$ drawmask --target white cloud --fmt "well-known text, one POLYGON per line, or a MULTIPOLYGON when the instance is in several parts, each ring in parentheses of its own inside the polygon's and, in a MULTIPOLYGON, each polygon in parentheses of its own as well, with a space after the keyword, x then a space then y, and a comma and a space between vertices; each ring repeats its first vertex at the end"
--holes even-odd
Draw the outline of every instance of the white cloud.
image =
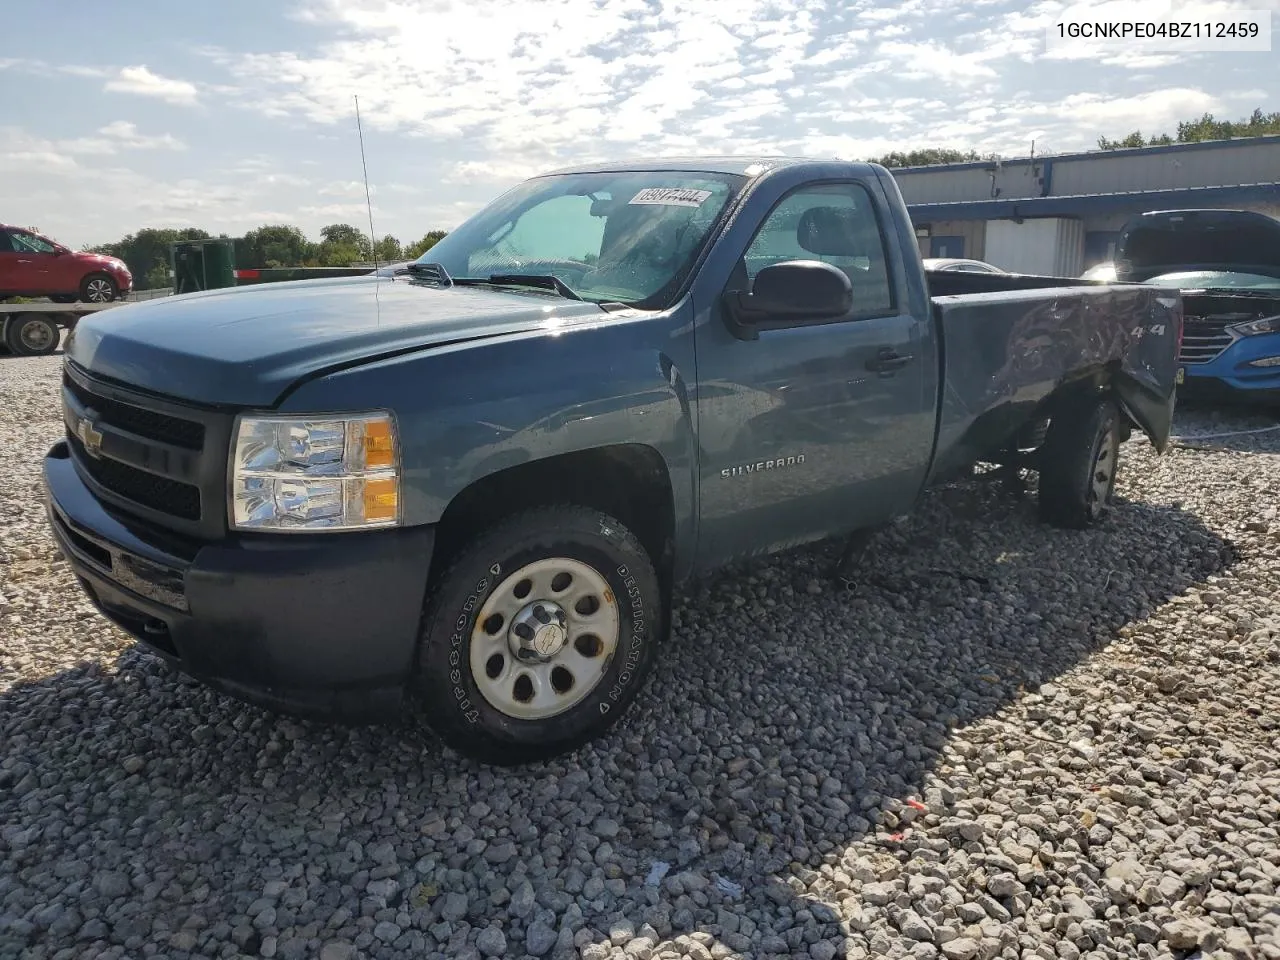
MULTIPOLYGON (((14 177, 9 183, 17 183, 17 175, 43 171, 63 171, 77 168, 76 160, 66 155, 56 142, 35 135, 16 127, 0 127, 0 174, 8 174, 14 177)), ((14 193, 14 198, 27 193, 23 191, 14 193)))
POLYGON ((442 182, 453 184, 497 183, 514 182, 528 177, 537 172, 524 162, 499 158, 485 160, 465 160, 452 164, 442 178, 442 182))
POLYGON ((111 155, 123 149, 146 150, 162 149, 171 150, 185 150, 187 145, 170 134, 146 135, 139 133, 135 124, 125 121, 115 121, 98 129, 97 136, 58 141, 59 148, 69 153, 111 155))
POLYGON ((445 6, 425 0, 320 0, 299 14, 314 24, 333 24, 340 35, 311 56, 291 50, 262 54, 216 53, 215 58, 239 77, 246 90, 245 105, 273 116, 299 116, 324 124, 352 123, 352 95, 359 92, 366 128, 427 134, 437 141, 466 139, 502 161, 548 166, 567 148, 578 153, 584 143, 602 140, 613 146, 642 144, 714 107, 722 83, 737 86, 786 83, 819 33, 813 14, 766 0, 668 0, 655 12, 642 0, 587 3, 577 0, 543 0, 534 6, 491 0, 445 6))
POLYGON ((961 53, 944 44, 932 41, 920 43, 916 42, 891 41, 879 44, 877 55, 895 63, 893 74, 908 79, 938 80, 944 83, 957 86, 968 86, 981 83, 996 77, 998 72, 988 62, 1004 55, 1000 48, 989 47, 968 53, 961 53))
POLYGON ((105 84, 104 90, 108 92, 131 94, 160 99, 174 104, 187 105, 193 104, 197 101, 198 93, 196 86, 187 81, 159 76, 144 65, 122 67, 116 76, 105 84))
POLYGON ((1120 135, 1139 128, 1149 133, 1174 130, 1179 121, 1200 116, 1207 111, 1221 113, 1225 105, 1222 99, 1195 88, 1185 87, 1175 87, 1127 97, 1113 98, 1094 93, 1081 93, 1065 97, 1057 110, 1051 111, 1064 120, 1075 120, 1087 116, 1094 129, 1115 131, 1120 135))
MULTIPOLYGON (((1280 98, 1280 78, 1265 55, 1200 55, 1174 64, 1155 54, 1112 48, 1078 61, 1046 56, 1045 31, 1068 5, 1062 0, 971 0, 961 10, 945 0, 543 0, 288 0, 263 7, 263 29, 237 49, 193 48, 177 30, 73 55, 49 38, 32 35, 18 48, 32 57, 0 59, 0 78, 41 74, 27 131, 0 131, 0 179, 19 212, 97 242, 147 225, 195 225, 236 233, 270 220, 295 223, 310 234, 334 220, 364 221, 364 198, 352 95, 359 94, 377 228, 405 239, 450 225, 516 180, 567 164, 649 155, 764 153, 862 158, 935 145, 1024 156, 1034 138, 1037 151, 1091 149, 1100 135, 1173 132, 1177 123, 1206 111, 1234 119, 1280 98), (199 57, 198 63, 158 59, 168 47, 199 57), (165 104, 198 105, 199 110, 168 111, 165 104)), ((1220 8, 1280 8, 1280 0, 1204 0, 1220 8)))
MULTIPOLYGON (((320 195, 344 197, 365 197, 365 186, 362 181, 350 180, 348 181, 336 181, 327 183, 319 187, 317 191, 320 195)), ((370 193, 377 192, 371 183, 370 193)))
POLYGON ((63 64, 58 66, 59 72, 69 75, 74 76, 90 78, 105 78, 112 75, 112 71, 100 67, 96 67, 79 64, 63 64))

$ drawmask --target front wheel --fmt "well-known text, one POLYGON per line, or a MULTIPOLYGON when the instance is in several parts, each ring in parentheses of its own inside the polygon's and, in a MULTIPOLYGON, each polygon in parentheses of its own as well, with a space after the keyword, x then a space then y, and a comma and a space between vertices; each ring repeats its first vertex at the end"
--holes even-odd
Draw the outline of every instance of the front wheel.
POLYGON ((92 273, 83 279, 80 286, 79 297, 81 301, 92 303, 105 303, 113 301, 118 298, 119 292, 113 279, 105 273, 92 273))
POLYGON ((1054 416, 1050 422, 1040 454, 1039 473, 1039 505, 1042 519, 1058 527, 1081 529, 1091 526, 1100 519, 1110 504, 1116 479, 1122 428, 1122 414, 1114 401, 1108 398, 1091 398, 1054 416))
POLYGON ((562 506, 535 510, 501 522, 464 549, 438 583, 427 602, 412 693, 429 725, 453 750, 483 762, 504 766, 540 761, 564 754, 603 734, 625 713, 649 675, 664 621, 661 590, 651 559, 634 535, 613 518, 589 508, 562 506))

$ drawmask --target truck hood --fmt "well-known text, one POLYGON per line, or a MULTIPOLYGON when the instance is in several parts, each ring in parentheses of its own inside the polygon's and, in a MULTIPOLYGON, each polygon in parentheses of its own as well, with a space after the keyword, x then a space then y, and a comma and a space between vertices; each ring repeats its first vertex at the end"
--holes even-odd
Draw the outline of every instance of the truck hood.
POLYGON ((158 394, 202 404, 270 407, 295 381, 323 371, 425 347, 540 329, 557 329, 598 321, 608 314, 597 304, 559 299, 540 293, 472 287, 440 288, 423 282, 366 275, 290 282, 211 291, 156 299, 98 312, 80 319, 65 349, 69 359, 91 373, 158 394))
POLYGON ((1280 221, 1260 213, 1232 210, 1153 211, 1134 217, 1123 228, 1117 241, 1116 262, 1117 279, 1138 283, 1160 274, 1206 270, 1248 272, 1280 276, 1280 221))

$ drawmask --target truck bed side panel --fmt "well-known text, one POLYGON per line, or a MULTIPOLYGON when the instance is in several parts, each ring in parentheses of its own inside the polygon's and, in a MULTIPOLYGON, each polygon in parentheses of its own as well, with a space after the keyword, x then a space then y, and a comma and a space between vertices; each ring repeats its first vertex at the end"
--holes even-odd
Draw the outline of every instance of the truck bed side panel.
POLYGON ((1107 373, 1126 412, 1162 451, 1167 444, 1172 420, 1181 311, 1177 293, 1132 285, 1080 285, 1067 280, 1055 289, 1054 278, 1013 278, 1041 280, 1040 285, 1000 292, 934 297, 934 307, 943 336, 944 372, 937 451, 931 479, 941 478, 1003 448, 1061 385, 1102 372, 1107 373))

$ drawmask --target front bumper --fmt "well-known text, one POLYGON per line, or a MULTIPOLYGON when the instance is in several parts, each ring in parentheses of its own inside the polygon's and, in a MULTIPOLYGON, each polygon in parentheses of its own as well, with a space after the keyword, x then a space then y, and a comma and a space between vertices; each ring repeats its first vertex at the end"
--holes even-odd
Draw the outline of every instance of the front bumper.
POLYGON ((433 527, 335 534, 254 536, 207 543, 171 535, 106 509, 81 481, 64 440, 49 450, 43 466, 47 511, 54 538, 89 597, 104 615, 177 668, 230 695, 274 709, 325 719, 377 719, 395 713, 412 668, 435 532, 433 527))
POLYGON ((1185 384, 1191 387, 1202 386, 1214 386, 1227 389, 1232 392, 1254 394, 1280 392, 1280 366, 1255 366, 1252 362, 1280 356, 1280 333, 1258 335, 1236 339, 1211 361, 1183 365, 1185 384))

